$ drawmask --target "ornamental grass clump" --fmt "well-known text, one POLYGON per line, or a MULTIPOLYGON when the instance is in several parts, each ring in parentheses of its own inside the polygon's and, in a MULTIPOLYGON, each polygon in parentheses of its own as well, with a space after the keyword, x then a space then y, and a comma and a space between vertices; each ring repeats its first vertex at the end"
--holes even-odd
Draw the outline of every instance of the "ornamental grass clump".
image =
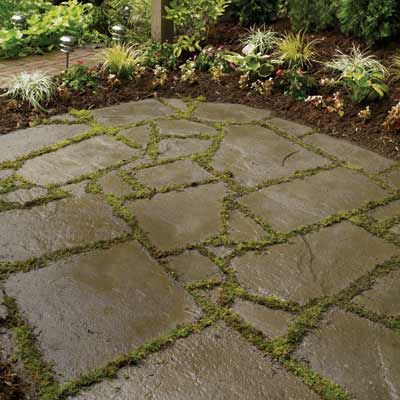
POLYGON ((143 71, 143 63, 144 59, 141 51, 133 46, 119 45, 119 44, 104 50, 100 57, 102 64, 102 70, 123 79, 134 79, 141 75, 143 71))
POLYGON ((332 61, 324 63, 327 68, 332 70, 338 72, 337 83, 342 85, 346 90, 354 103, 360 103, 366 100, 372 100, 384 97, 389 90, 388 86, 384 82, 388 74, 386 67, 372 55, 353 45, 351 52, 346 54, 337 49, 336 55, 332 61))
POLYGON ((311 64, 317 57, 315 46, 318 40, 307 41, 305 38, 304 33, 300 32, 296 34, 292 33, 287 33, 277 40, 276 50, 274 54, 275 57, 292 69, 303 69, 311 64))
POLYGON ((43 106, 48 104, 52 98, 55 92, 56 86, 51 77, 41 72, 37 71, 38 72, 28 73, 24 72, 14 77, 10 80, 8 89, 4 96, 8 96, 16 100, 29 103, 35 110, 47 111, 43 106))
POLYGON ((253 27, 249 30, 249 34, 243 39, 242 38, 242 43, 244 47, 243 52, 246 54, 257 53, 255 54, 265 55, 271 52, 275 47, 278 41, 279 35, 275 32, 263 26, 264 27, 258 28, 253 27))

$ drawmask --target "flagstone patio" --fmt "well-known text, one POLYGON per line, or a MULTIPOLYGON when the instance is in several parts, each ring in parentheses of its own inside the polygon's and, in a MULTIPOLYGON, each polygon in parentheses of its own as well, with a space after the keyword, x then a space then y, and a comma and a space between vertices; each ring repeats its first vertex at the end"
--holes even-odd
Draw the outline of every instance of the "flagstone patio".
POLYGON ((2 359, 18 360, 18 369, 40 399, 109 400, 177 399, 212 400, 313 400, 319 399, 400 400, 400 164, 352 144, 319 134, 310 128, 277 118, 271 112, 232 104, 219 104, 173 99, 153 99, 52 118, 35 127, 0 136, 0 346, 2 359))

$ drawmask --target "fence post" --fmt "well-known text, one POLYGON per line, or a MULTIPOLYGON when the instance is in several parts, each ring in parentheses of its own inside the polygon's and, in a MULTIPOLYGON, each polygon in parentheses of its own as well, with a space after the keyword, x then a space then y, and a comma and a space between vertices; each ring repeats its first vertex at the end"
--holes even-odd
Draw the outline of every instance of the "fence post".
POLYGON ((170 0, 152 0, 152 38, 156 41, 163 42, 172 40, 173 36, 173 26, 172 22, 164 18, 166 14, 165 8, 168 4, 170 0))

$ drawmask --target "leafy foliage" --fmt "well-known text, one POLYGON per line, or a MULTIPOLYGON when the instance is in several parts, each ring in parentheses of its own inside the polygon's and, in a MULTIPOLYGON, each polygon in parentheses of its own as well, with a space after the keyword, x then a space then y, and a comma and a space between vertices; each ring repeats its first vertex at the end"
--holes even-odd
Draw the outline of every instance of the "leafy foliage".
POLYGON ((28 18, 27 23, 27 28, 21 31, 17 30, 13 28, 0 30, 0 58, 19 57, 34 53, 41 53, 54 49, 58 43, 61 36, 65 34, 70 34, 76 37, 79 42, 96 39, 97 33, 91 29, 94 23, 93 16, 91 12, 94 7, 90 4, 81 4, 76 0, 71 0, 59 6, 51 6, 43 13, 35 13, 28 18))
POLYGON ((371 100, 377 97, 382 97, 388 92, 389 88, 384 82, 387 75, 387 70, 374 56, 362 51, 359 47, 354 46, 350 54, 345 54, 338 50, 334 60, 326 63, 325 66, 339 73, 337 81, 345 87, 353 102, 360 103, 365 100, 371 100))
POLYGON ((62 84, 69 89, 72 93, 83 94, 89 90, 91 91, 96 90, 99 85, 99 79, 95 71, 84 65, 78 64, 72 66, 67 70, 64 73, 61 78, 62 84))
POLYGON ((175 55, 179 57, 183 51, 193 52, 196 50, 201 50, 201 43, 207 38, 210 25, 214 24, 223 13, 231 0, 172 0, 167 8, 166 6, 167 14, 166 18, 173 22, 178 38, 174 48, 175 55))
POLYGON ((254 27, 249 30, 249 34, 242 40, 242 44, 246 47, 254 49, 253 53, 257 53, 263 55, 270 53, 275 47, 278 41, 278 34, 270 29, 266 29, 265 25, 259 29, 254 27))
POLYGON ((12 79, 9 84, 9 88, 4 95, 22 101, 27 102, 36 109, 45 111, 43 105, 49 102, 53 96, 55 89, 55 84, 49 76, 40 72, 28 73, 23 72, 12 79))
POLYGON ((273 60, 270 56, 262 56, 254 54, 243 56, 239 54, 231 52, 233 53, 227 53, 224 57, 228 62, 235 65, 238 71, 244 74, 248 74, 251 79, 266 78, 272 76, 277 66, 281 62, 273 60))
POLYGON ((228 10, 229 15, 233 18, 239 20, 241 24, 245 25, 260 24, 266 23, 272 21, 276 16, 278 12, 279 0, 233 0, 228 10))
POLYGON ((289 15, 292 25, 295 30, 318 31, 326 29, 334 26, 336 22, 336 2, 331 0, 288 0, 288 9, 289 15))
POLYGON ((351 34, 355 36, 363 38, 372 43, 382 39, 393 38, 400 30, 400 3, 396 0, 339 0, 337 13, 342 32, 351 34))

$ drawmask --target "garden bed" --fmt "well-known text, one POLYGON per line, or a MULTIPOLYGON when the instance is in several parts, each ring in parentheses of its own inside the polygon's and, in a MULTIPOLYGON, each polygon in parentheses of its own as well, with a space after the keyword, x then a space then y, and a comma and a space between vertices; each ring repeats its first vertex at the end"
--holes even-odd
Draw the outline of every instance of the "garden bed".
MULTIPOLYGON (((169 72, 166 85, 154 89, 152 72, 148 71, 137 81, 125 81, 118 87, 110 88, 104 75, 101 79, 101 83, 95 94, 88 93, 53 102, 48 107, 52 115, 67 112, 69 108, 95 108, 133 100, 138 100, 155 96, 166 97, 181 97, 196 98, 202 95, 207 101, 239 103, 260 108, 270 108, 278 115, 317 128, 323 133, 353 141, 362 146, 393 159, 400 159, 400 136, 394 132, 387 132, 382 125, 389 111, 400 99, 400 87, 392 82, 389 94, 381 100, 369 103, 373 117, 365 122, 358 115, 359 111, 365 108, 365 104, 355 105, 346 100, 343 117, 320 109, 309 103, 296 100, 275 87, 269 96, 262 95, 252 90, 242 90, 239 85, 239 73, 233 73, 222 76, 220 81, 213 80, 209 72, 199 72, 197 81, 193 83, 183 82, 179 79, 180 72, 169 72)), ((6 133, 19 128, 27 127, 39 118, 47 117, 46 113, 34 112, 26 105, 19 105, 1 96, 0 101, 0 133, 6 133)), ((347 52, 355 41, 341 34, 329 32, 320 34, 307 35, 307 39, 319 39, 317 46, 319 61, 330 60, 338 48, 347 52)), ((246 33, 244 28, 224 22, 211 32, 209 42, 215 46, 223 45, 231 50, 240 51, 240 37, 246 33)), ((375 48, 371 50, 384 64, 388 65, 396 49, 389 45, 382 48, 375 48)), ((318 63, 314 63, 310 73, 317 79, 323 76, 318 63)), ((283 20, 273 25, 273 29, 282 32, 288 28, 288 22, 283 20)))

